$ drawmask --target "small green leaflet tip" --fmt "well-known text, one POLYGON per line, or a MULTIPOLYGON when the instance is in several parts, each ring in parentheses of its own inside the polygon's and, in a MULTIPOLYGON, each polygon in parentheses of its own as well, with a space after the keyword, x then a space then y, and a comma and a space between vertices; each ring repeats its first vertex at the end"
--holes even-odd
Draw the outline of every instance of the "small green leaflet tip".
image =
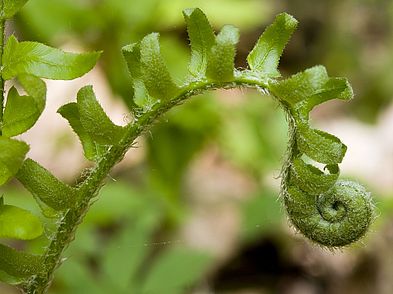
POLYGON ((137 44, 138 43, 134 43, 130 44, 123 46, 121 50, 123 51, 121 52, 133 52, 134 49, 137 44))
POLYGON ((186 20, 194 16, 198 18, 199 17, 201 17, 207 19, 206 15, 203 12, 200 8, 187 8, 182 11, 183 15, 183 16, 186 20))
POLYGON ((296 28, 298 24, 298 20, 296 19, 291 15, 287 13, 284 12, 277 15, 275 21, 281 21, 284 23, 284 27, 288 29, 292 29, 296 28))
POLYGON ((183 13, 184 17, 190 17, 193 12, 197 10, 201 10, 197 8, 187 8, 183 10, 183 13))
POLYGON ((298 22, 294 17, 286 13, 282 13, 277 15, 273 23, 267 27, 248 56, 247 60, 251 70, 258 72, 262 76, 273 78, 276 78, 281 76, 277 69, 280 58, 286 45, 297 26, 298 22))

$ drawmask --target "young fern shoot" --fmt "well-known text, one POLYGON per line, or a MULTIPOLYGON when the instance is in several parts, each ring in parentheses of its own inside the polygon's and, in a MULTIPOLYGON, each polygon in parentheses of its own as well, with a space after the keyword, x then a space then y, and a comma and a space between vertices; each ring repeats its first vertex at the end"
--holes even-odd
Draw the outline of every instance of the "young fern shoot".
MULTIPOLYGON (((52 219, 57 225, 56 230, 45 229, 40 219, 24 209, 4 204, 3 197, 0 203, 0 237, 27 240, 41 236, 45 230, 48 237, 48 246, 40 255, 19 251, 5 245, 0 245, 0 279, 11 284, 15 284, 26 293, 45 293, 51 283, 55 269, 60 265, 63 251, 73 239, 76 230, 113 166, 122 159, 137 137, 150 128, 155 120, 177 105, 204 91, 241 87, 257 88, 269 92, 287 114, 289 129, 288 151, 282 170, 281 195, 292 224, 302 233, 312 241, 329 248, 345 246, 361 238, 366 232, 373 218, 373 206, 369 193, 359 183, 339 180, 339 167, 347 148, 337 137, 323 131, 312 128, 309 122, 309 113, 317 105, 335 98, 345 100, 353 98, 351 86, 345 78, 330 78, 323 66, 316 66, 283 80, 277 68, 280 58, 285 46, 297 25, 297 20, 285 13, 279 14, 271 25, 264 32, 247 58, 249 69, 241 70, 234 69, 234 61, 239 35, 238 29, 232 26, 224 26, 216 36, 202 11, 196 8, 183 11, 191 46, 191 60, 189 66, 189 75, 181 86, 172 80, 160 51, 159 33, 149 34, 138 43, 123 47, 122 51, 129 70, 133 91, 131 95, 135 120, 124 127, 115 125, 106 114, 97 100, 91 86, 84 87, 78 92, 76 101, 62 106, 58 111, 68 122, 82 144, 85 157, 93 163, 94 167, 81 183, 72 187, 59 180, 37 162, 25 157, 29 149, 28 144, 12 137, 25 132, 33 126, 44 109, 46 96, 45 83, 40 79, 74 79, 89 71, 97 61, 100 52, 79 54, 69 53, 35 42, 20 42, 13 36, 9 37, 1 51, 1 82, 17 79, 27 95, 21 95, 13 86, 8 92, 5 108, 1 111, 0 164, 0 184, 4 184, 14 177, 30 192, 41 208, 44 216, 52 219), (322 171, 312 161, 326 165, 322 171)), ((4 23, 16 13, 27 1, 3 0, 0 14, 1 22, 1 39, 4 40, 4 23)))

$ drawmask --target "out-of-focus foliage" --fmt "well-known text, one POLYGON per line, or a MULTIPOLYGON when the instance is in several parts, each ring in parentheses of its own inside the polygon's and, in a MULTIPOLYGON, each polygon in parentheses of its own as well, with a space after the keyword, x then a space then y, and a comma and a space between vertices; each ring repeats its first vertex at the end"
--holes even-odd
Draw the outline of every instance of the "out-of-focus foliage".
POLYGON ((53 293, 106 293, 110 292, 119 293, 159 293, 163 291, 169 293, 183 293, 206 273, 212 263, 212 258, 208 254, 195 249, 174 246, 170 240, 158 256, 154 253, 155 247, 167 243, 154 240, 154 234, 162 217, 162 210, 159 205, 155 205, 156 201, 147 191, 134 190, 127 184, 117 183, 106 186, 101 194, 102 201, 90 211, 77 237, 77 241, 71 247, 66 254, 70 256, 65 266, 59 272, 59 282, 53 289, 53 293), (115 226, 110 241, 104 240, 104 244, 99 245, 101 236, 97 234, 97 229, 103 229, 109 226, 115 226), (89 262, 97 263, 97 267, 93 270, 89 267, 89 262))
MULTIPOLYGON (((67 260, 58 272, 57 282, 53 288, 53 293, 105 293, 109 291, 116 293, 159 293, 164 290, 169 293, 188 293, 187 289, 201 279, 213 265, 214 258, 207 253, 186 246, 182 240, 178 240, 170 233, 161 240, 154 237, 155 233, 160 227, 164 211, 158 200, 153 191, 145 191, 134 188, 128 184, 118 182, 110 184, 104 188, 100 196, 100 201, 93 206, 77 233, 76 240, 66 252, 67 260), (111 234, 110 239, 104 234, 105 230, 111 234), (92 270, 92 263, 96 265, 92 270)), ((268 195, 264 192, 263 197, 257 196, 244 203, 243 218, 244 240, 248 242, 257 238, 261 233, 270 232, 280 224, 281 220, 280 207, 274 195, 268 195)))

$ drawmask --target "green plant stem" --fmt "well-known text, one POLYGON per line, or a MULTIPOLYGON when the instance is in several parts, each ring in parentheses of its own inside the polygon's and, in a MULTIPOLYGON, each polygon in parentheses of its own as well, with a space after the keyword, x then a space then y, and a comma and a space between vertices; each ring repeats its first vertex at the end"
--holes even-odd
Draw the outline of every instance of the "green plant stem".
MULTIPOLYGON (((31 278, 30 281, 22 286, 22 290, 29 294, 43 294, 48 288, 52 280, 54 272, 61 262, 61 258, 62 254, 74 237, 77 226, 81 223, 92 202, 91 200, 97 195, 112 167, 122 159, 126 153, 131 147, 136 138, 151 127, 156 120, 175 106, 180 104, 189 98, 208 90, 237 88, 238 87, 244 87, 262 89, 268 89, 268 83, 265 81, 261 81, 252 76, 248 76, 243 73, 236 76, 233 81, 229 82, 215 83, 204 81, 191 83, 183 87, 181 92, 173 99, 161 102, 157 104, 150 110, 137 117, 134 122, 127 126, 125 134, 119 144, 115 146, 111 146, 89 175, 77 188, 79 195, 79 200, 76 207, 65 212, 48 248, 43 257, 43 265, 44 271, 31 278)), ((287 107, 279 101, 279 103, 284 109, 287 113, 287 107)))
POLYGON ((289 181, 290 179, 290 165, 293 160, 295 156, 294 150, 298 150, 295 146, 296 142, 296 124, 294 119, 289 113, 289 109, 284 105, 282 105, 287 116, 288 126, 288 137, 289 137, 287 146, 286 157, 283 164, 281 172, 281 178, 280 195, 285 198, 287 194, 287 189, 290 185, 289 181))

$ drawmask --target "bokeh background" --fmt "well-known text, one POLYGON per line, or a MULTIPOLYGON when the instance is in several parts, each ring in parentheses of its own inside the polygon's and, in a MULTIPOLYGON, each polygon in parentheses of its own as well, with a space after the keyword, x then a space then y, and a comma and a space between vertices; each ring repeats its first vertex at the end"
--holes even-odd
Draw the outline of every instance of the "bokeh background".
MULTIPOLYGON (((55 112, 62 105, 75 99, 78 88, 92 83, 101 103, 116 123, 124 124, 130 121, 130 83, 120 51, 122 46, 139 40, 153 30, 161 33, 162 50, 174 79, 180 84, 187 70, 189 51, 186 30, 181 11, 188 7, 202 7, 217 32, 224 24, 233 24, 240 28, 241 35, 236 62, 238 67, 246 67, 246 56, 266 26, 271 23, 277 13, 285 11, 296 17, 300 23, 281 60, 280 69, 284 77, 317 64, 326 65, 330 76, 346 76, 353 86, 356 99, 348 103, 333 100, 315 109, 312 114, 312 125, 337 135, 349 148, 341 167, 343 177, 360 180, 372 193, 378 210, 378 217, 368 235, 359 243, 343 250, 331 251, 315 246, 290 227, 278 195, 280 167, 286 147, 287 131, 284 115, 273 100, 250 90, 218 91, 201 96, 173 110, 160 120, 128 153, 124 161, 113 170, 97 201, 78 230, 75 240, 66 252, 64 263, 57 272, 50 294, 143 293, 143 289, 154 289, 151 294, 310 294, 393 293, 393 130, 393 2, 389 0, 186 0, 31 0, 8 26, 8 33, 14 33, 22 40, 34 40, 72 51, 105 50, 98 65, 92 72, 74 81, 48 81, 48 95, 47 108, 35 127, 22 137, 32 145, 29 156, 38 161, 59 177, 72 184, 81 172, 91 164, 83 158, 81 146, 65 120, 55 112)), ((0 189, 7 201, 29 209, 39 214, 39 210, 29 194, 15 181, 0 189)), ((40 252, 46 244, 39 239, 27 245, 31 251, 40 252)), ((15 289, 0 283, 0 293, 17 293, 15 289)))

